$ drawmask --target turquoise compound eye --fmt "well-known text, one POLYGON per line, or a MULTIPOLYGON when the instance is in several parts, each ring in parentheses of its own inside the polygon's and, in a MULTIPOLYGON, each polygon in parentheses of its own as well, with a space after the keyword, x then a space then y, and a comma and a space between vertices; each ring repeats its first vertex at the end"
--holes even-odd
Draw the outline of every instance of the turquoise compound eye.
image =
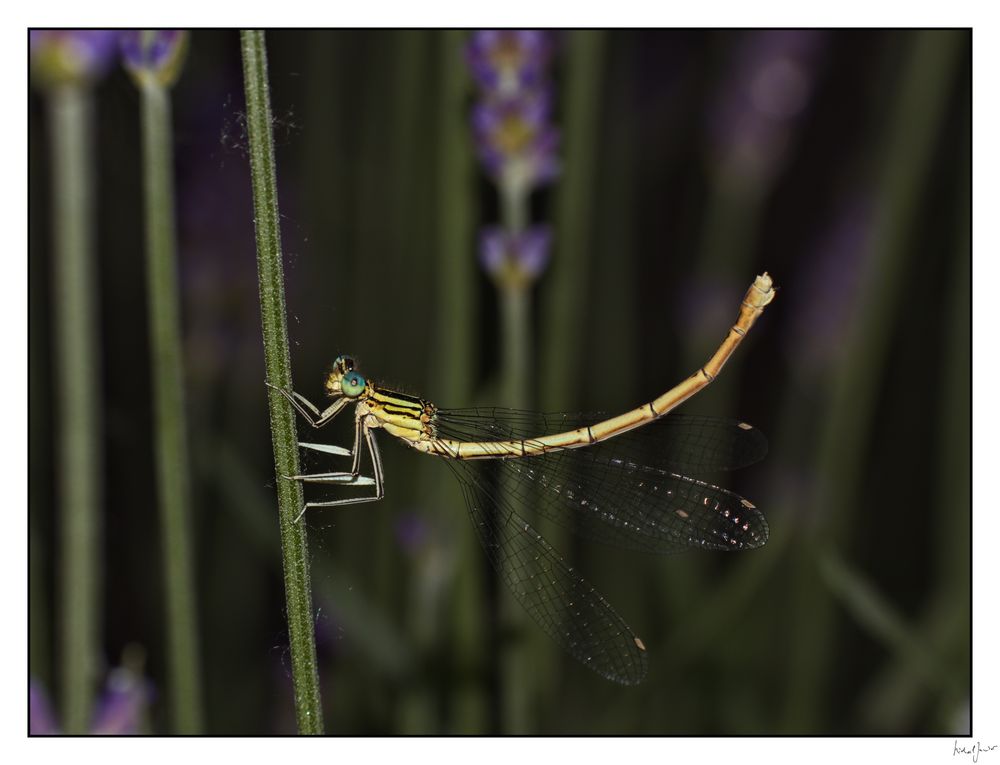
POLYGON ((366 382, 363 376, 355 372, 352 372, 343 377, 341 384, 341 389, 344 395, 350 398, 354 398, 360 395, 364 390, 366 386, 366 382))

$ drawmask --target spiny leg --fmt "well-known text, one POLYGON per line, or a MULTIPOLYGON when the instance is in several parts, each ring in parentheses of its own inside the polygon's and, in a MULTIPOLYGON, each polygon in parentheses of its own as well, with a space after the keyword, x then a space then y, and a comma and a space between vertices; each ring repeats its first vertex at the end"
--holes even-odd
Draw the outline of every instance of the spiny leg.
POLYGON ((311 423, 317 418, 321 417, 322 413, 315 405, 303 396, 295 392, 272 384, 265 380, 266 386, 275 390, 288 400, 299 413, 311 423))
POLYGON ((341 398, 322 411, 311 402, 299 393, 287 390, 266 382, 267 386, 274 389, 287 399, 301 416, 314 428, 322 428, 336 417, 352 401, 347 398, 341 398))
POLYGON ((299 442, 300 447, 322 452, 347 456, 352 456, 352 467, 350 472, 341 471, 310 474, 303 474, 291 476, 282 476, 286 479, 317 483, 349 483, 359 478, 361 453, 360 448, 360 442, 365 429, 362 416, 358 415, 355 419, 355 437, 353 447, 351 451, 338 447, 320 444, 312 444, 299 442))
MULTIPOLYGON (((371 428, 363 426, 364 435, 372 461, 374 477, 375 492, 373 496, 349 498, 319 502, 306 502, 294 522, 298 522, 310 507, 330 507, 378 501, 384 497, 383 469, 380 454, 371 428)), ((304 481, 311 477, 307 476, 300 479, 304 481)))

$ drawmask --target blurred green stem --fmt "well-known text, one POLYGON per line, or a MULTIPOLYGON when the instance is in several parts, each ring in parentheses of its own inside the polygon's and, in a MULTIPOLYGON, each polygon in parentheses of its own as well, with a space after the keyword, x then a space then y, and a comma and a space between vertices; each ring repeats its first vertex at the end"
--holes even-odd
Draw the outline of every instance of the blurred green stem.
POLYGON ((97 336, 96 278, 93 248, 92 95, 85 86, 65 85, 52 91, 48 100, 52 126, 55 262, 55 331, 59 460, 59 505, 61 509, 61 637, 62 717, 65 733, 80 734, 87 730, 94 695, 98 665, 99 559, 101 444, 99 433, 99 356, 97 336))
POLYGON ((168 89, 150 79, 141 88, 148 282, 153 382, 155 406, 157 474, 166 597, 171 706, 175 733, 198 734, 202 729, 202 696, 199 661, 190 518, 189 462, 183 388, 183 353, 181 339, 175 231, 171 107, 168 89))
MULTIPOLYGON (((437 32, 441 47, 439 73, 441 100, 438 110, 439 124, 437 128, 439 197, 437 206, 438 264, 436 271, 438 284, 435 369, 440 371, 442 401, 467 402, 472 394, 474 359, 473 318, 476 314, 476 282, 475 259, 469 248, 473 241, 473 155, 465 114, 469 83, 462 55, 465 33, 460 31, 437 32)), ((455 581, 450 617, 456 642, 453 676, 465 679, 469 667, 482 669, 486 663, 485 612, 483 594, 482 562, 470 533, 455 534, 456 565, 462 573, 455 581)), ((479 683, 464 682, 453 691, 452 714, 448 730, 457 733, 486 733, 486 699, 479 683)), ((443 484, 435 478, 434 494, 443 497, 440 505, 461 504, 453 482, 443 484)), ((427 465, 428 472, 439 466, 427 465)))
POLYGON ((834 552, 826 552, 818 561, 820 574, 833 594, 839 599, 858 625, 909 663, 922 679, 948 690, 955 682, 945 668, 940 658, 922 639, 919 632, 910 625, 894 605, 881 594, 869 580, 834 552))
MULTIPOLYGON (((530 404, 530 390, 527 384, 529 367, 533 353, 531 327, 531 285, 512 283, 500 286, 501 338, 502 360, 502 389, 506 406, 514 408, 527 408, 530 404)), ((526 228, 529 211, 529 191, 519 184, 500 183, 501 215, 503 226, 509 236, 521 233, 526 228)))
MULTIPOLYGON (((589 392, 585 383, 584 359, 593 347, 604 347, 594 335, 607 328, 618 353, 619 344, 626 343, 618 333, 622 325, 604 320, 591 324, 594 272, 603 265, 619 269, 616 276, 629 277, 629 241, 613 241, 611 251, 623 253, 610 264, 594 256, 614 236, 631 230, 618 216, 628 195, 615 196, 632 181, 631 166, 617 164, 626 148, 604 129, 603 107, 609 103, 612 113, 619 97, 626 99, 633 95, 627 85, 605 95, 606 68, 610 59, 607 33, 600 30, 575 30, 567 34, 563 70, 564 119, 561 132, 565 139, 560 182, 554 188, 554 254, 540 289, 542 298, 540 329, 541 341, 537 362, 541 387, 538 400, 543 411, 579 411, 589 392), (596 245, 596 234, 606 228, 615 234, 596 245), (602 183, 618 184, 614 190, 602 187, 602 183), (605 174, 601 169, 610 166, 616 171, 605 174), (598 213, 598 198, 606 201, 598 213)), ((554 717, 549 711, 558 703, 564 664, 560 650, 549 640, 536 645, 534 675, 538 690, 541 726, 554 717)), ((536 529, 557 549, 572 554, 573 544, 568 528, 536 517, 536 529)), ((617 112, 612 129, 620 129, 628 142, 629 111, 617 112)), ((611 297, 601 290, 600 298, 611 297)))
MULTIPOLYGON (((286 319, 276 177, 264 31, 243 30, 241 37, 258 262, 258 269, 267 382, 286 391, 292 388, 286 319)), ((268 388, 268 395, 278 494, 280 527, 292 672, 297 720, 300 733, 322 734, 323 724, 315 644, 306 524, 295 521, 304 503, 300 483, 280 477, 299 474, 297 439, 294 411, 288 401, 274 388, 268 388)))
MULTIPOLYGON (((962 162, 956 190, 958 235, 952 258, 953 267, 946 347, 939 369, 940 393, 937 417, 941 435, 937 442, 937 488, 934 539, 934 575, 937 587, 920 620, 919 633, 924 642, 944 656, 950 676, 963 681, 939 696, 936 725, 944 735, 972 735, 968 728, 956 729, 956 721, 965 717, 957 712, 969 699, 970 657, 970 568, 968 558, 971 533, 971 388, 968 374, 971 367, 971 325, 968 314, 971 303, 971 229, 968 214, 970 207, 971 161, 962 162)), ((860 701, 859 716, 875 730, 912 730, 912 720, 923 711, 926 695, 919 692, 923 681, 922 669, 908 656, 896 656, 888 668, 875 677, 860 701)), ((971 147, 966 139, 962 148, 967 158, 971 147)), ((971 134, 966 123, 964 133, 971 134)))
POLYGON ((440 260, 437 331, 439 343, 437 365, 442 385, 441 400, 464 401, 471 395, 473 362, 471 358, 473 345, 474 286, 476 281, 475 258, 469 250, 472 243, 473 214, 471 200, 474 192, 473 179, 472 149, 463 112, 467 97, 468 81, 462 56, 465 33, 458 31, 442 32, 442 57, 439 75, 441 86, 441 102, 438 112, 440 123, 436 133, 439 138, 439 194, 437 231, 440 245, 436 248, 440 260), (454 319, 467 316, 465 321, 454 319))
POLYGON ((907 265, 908 247, 938 132, 946 113, 947 98, 957 64, 963 36, 960 32, 924 31, 915 34, 887 126, 879 184, 879 211, 875 222, 872 255, 863 274, 854 322, 844 343, 846 363, 840 365, 833 376, 831 397, 819 443, 815 516, 819 519, 810 538, 801 545, 796 566, 800 574, 795 581, 792 630, 797 636, 787 669, 788 685, 785 701, 784 730, 800 734, 813 732, 824 718, 833 643, 832 604, 815 565, 825 546, 836 546, 850 519, 849 508, 856 507, 865 443, 894 325, 891 318, 900 315, 900 274, 907 265))
MULTIPOLYGON (((530 639, 525 639, 527 628, 526 614, 511 594, 504 587, 500 600, 501 621, 509 637, 501 641, 502 717, 504 734, 522 735, 529 733, 530 708, 534 685, 530 661, 530 639)), ((527 374, 531 350, 530 312, 531 288, 508 285, 500 288, 503 365, 502 370, 502 389, 504 393, 504 404, 512 408, 529 408, 527 374)), ((525 520, 534 524, 534 518, 525 512, 525 520)))
MULTIPOLYGON (((501 370, 501 387, 505 406, 520 409, 530 408, 529 369, 533 352, 531 328, 531 285, 511 283, 499 287, 502 365, 501 370)), ((510 593, 504 590, 500 599, 502 619, 500 623, 507 625, 513 638, 502 641, 501 661, 503 734, 525 734, 529 732, 530 708, 534 685, 530 667, 530 645, 525 639, 526 615, 510 593)), ((526 227, 528 215, 528 191, 523 187, 501 183, 500 190, 502 223, 508 235, 519 233, 526 227)), ((534 518, 528 514, 525 520, 533 524, 534 518)))
POLYGON ((514 408, 527 408, 530 404, 530 390, 528 385, 530 361, 532 352, 530 288, 518 286, 505 286, 500 289, 502 340, 502 370, 505 405, 514 408))
MULTIPOLYGON (((564 181, 556 189, 556 252, 548 278, 548 299, 544 316, 544 378, 545 386, 541 402, 544 410, 566 409, 566 395, 574 395, 581 375, 586 335, 578 330, 585 322, 591 262, 593 255, 591 221, 594 217, 597 183, 598 129, 601 121, 600 105, 605 57, 605 32, 596 30, 578 30, 570 33, 567 52, 565 94, 566 103, 564 181)), ((571 405, 578 406, 581 402, 577 398, 571 405)))

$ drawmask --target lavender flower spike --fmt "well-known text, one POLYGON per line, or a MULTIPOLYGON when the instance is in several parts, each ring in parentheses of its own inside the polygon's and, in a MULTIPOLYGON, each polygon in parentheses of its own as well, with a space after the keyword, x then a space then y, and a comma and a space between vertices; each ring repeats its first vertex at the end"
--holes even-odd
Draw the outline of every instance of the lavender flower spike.
POLYGON ((120 44, 123 64, 139 85, 148 80, 152 80, 166 87, 172 85, 178 77, 187 50, 188 34, 185 30, 128 30, 121 33, 120 44))
POLYGON ((111 30, 31 30, 29 36, 30 59, 32 76, 41 87, 51 87, 66 84, 86 84, 98 78, 108 70, 117 50, 118 32, 111 30))
POLYGON ((504 96, 512 95, 526 89, 533 89, 543 79, 552 51, 551 34, 538 30, 481 30, 473 33, 466 49, 466 59, 472 75, 482 90, 504 96))
MULTIPOLYGON (((95 707, 89 733, 97 735, 134 735, 139 733, 153 695, 151 684, 141 675, 125 667, 118 667, 109 673, 104 690, 95 707)), ((57 735, 62 733, 44 686, 32 679, 29 684, 29 735, 57 735)))
POLYGON ((29 681, 29 735, 53 735, 61 733, 49 699, 41 684, 33 679, 29 681))
POLYGON ((513 287, 523 287, 534 282, 546 268, 549 260, 552 235, 549 226, 533 226, 521 232, 512 234, 500 227, 489 227, 482 230, 480 237, 480 262, 485 271, 500 285, 513 287))
POLYGON ((140 728, 152 697, 151 684, 141 676, 125 667, 120 667, 111 671, 106 682, 105 690, 98 702, 91 726, 91 733, 103 735, 134 735, 140 733, 140 728))
POLYGON ((540 92, 499 99, 485 100, 475 105, 472 115, 472 125, 476 148, 482 163, 497 183, 514 185, 526 191, 552 180, 558 175, 559 165, 556 153, 559 142, 559 132, 549 122, 551 100, 548 93, 540 92))

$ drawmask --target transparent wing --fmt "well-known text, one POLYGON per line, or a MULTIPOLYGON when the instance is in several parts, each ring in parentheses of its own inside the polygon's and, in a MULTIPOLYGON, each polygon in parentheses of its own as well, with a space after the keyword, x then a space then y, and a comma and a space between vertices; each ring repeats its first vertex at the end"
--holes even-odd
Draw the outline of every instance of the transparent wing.
POLYGON ((486 481, 484 466, 464 461, 448 460, 449 465, 459 480, 476 533, 492 565, 519 602, 548 635, 572 656, 606 679, 626 685, 635 685, 645 677, 647 666, 646 651, 632 631, 597 590, 565 563, 559 555, 515 510, 516 502, 486 481))
MULTIPOLYGON (((623 548, 654 553, 668 553, 688 549, 741 550, 761 547, 768 539, 768 526, 762 514, 747 499, 711 483, 675 472, 671 468, 697 472, 739 467, 758 460, 766 453, 766 439, 758 430, 734 420, 672 415, 624 434, 587 447, 513 459, 496 460, 510 479, 504 483, 516 500, 537 510, 541 515, 591 540, 623 548)), ((575 428, 596 421, 584 415, 548 415, 499 409, 438 411, 437 428, 442 437, 479 441, 521 438, 531 435, 575 428), (488 412, 499 417, 492 421, 488 412)))

